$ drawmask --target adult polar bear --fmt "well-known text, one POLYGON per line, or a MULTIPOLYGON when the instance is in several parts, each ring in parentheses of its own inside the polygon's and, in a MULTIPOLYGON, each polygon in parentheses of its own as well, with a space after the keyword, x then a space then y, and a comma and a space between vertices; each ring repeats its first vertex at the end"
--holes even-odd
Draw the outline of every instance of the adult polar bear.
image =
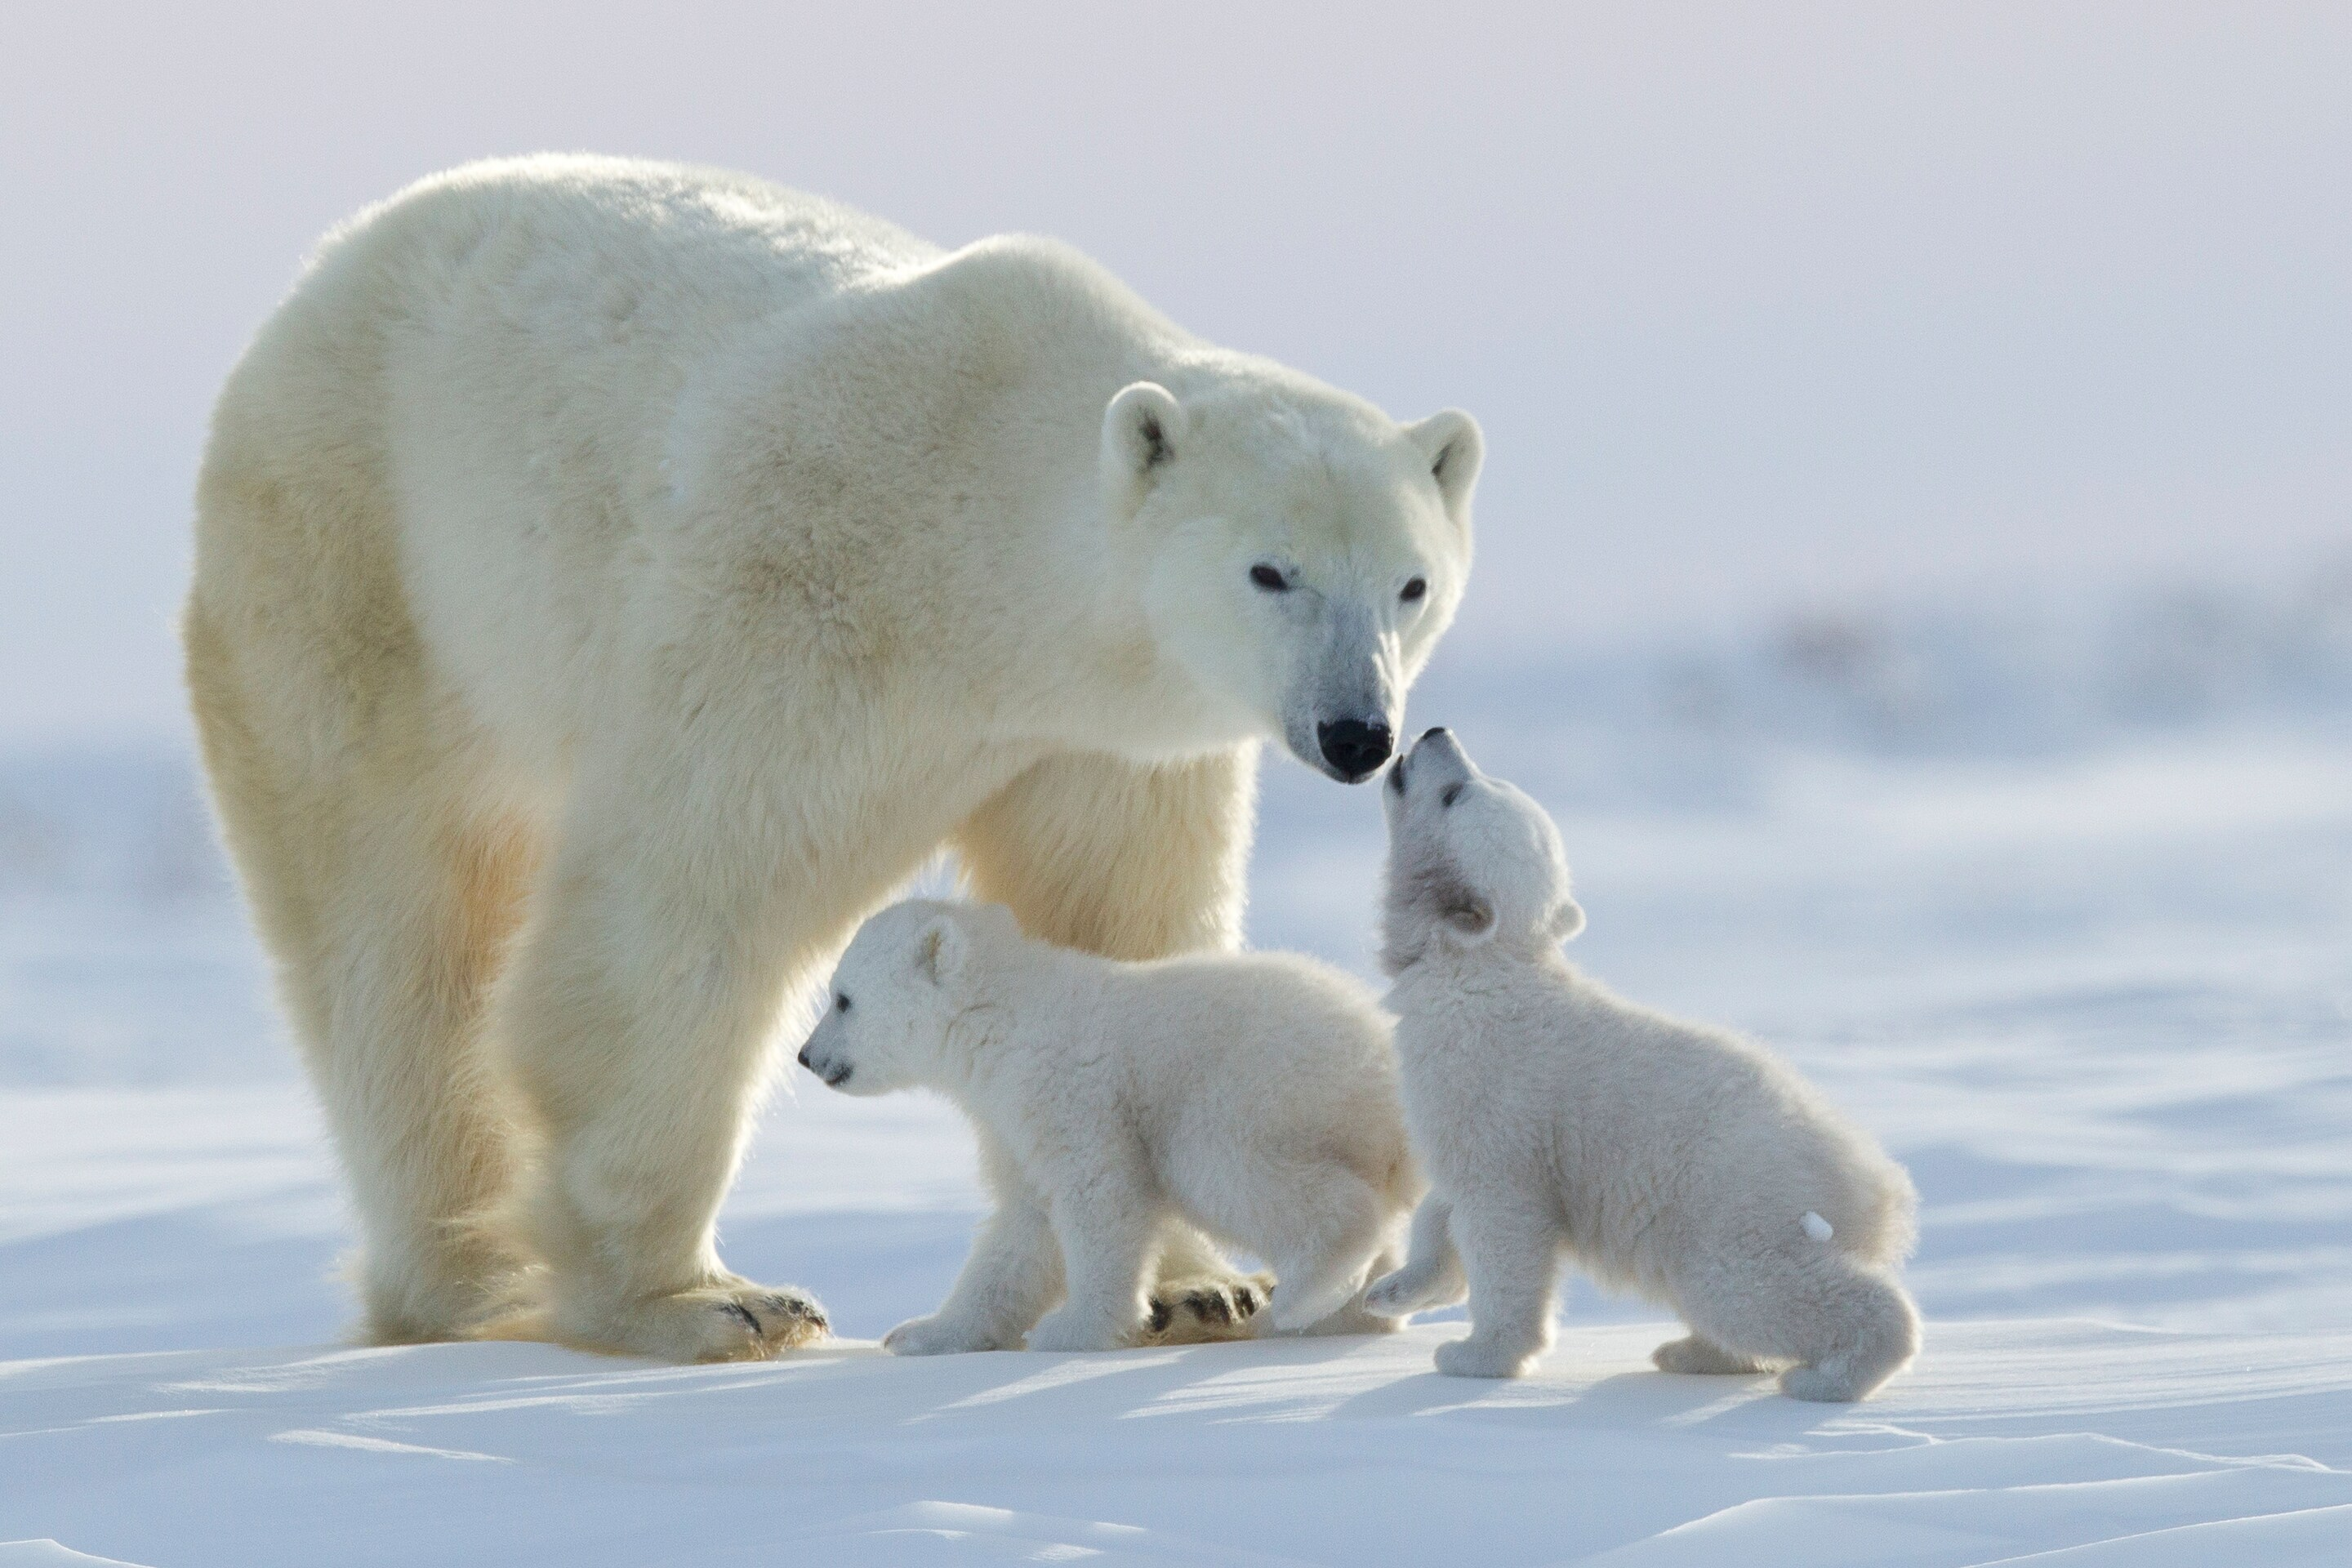
MULTIPOLYGON (((516 1331, 679 1360, 764 1355, 823 1330, 814 1302, 728 1272, 712 1234, 780 1012, 868 913, 942 844, 1035 935, 1129 959, 1237 942, 1260 737, 1350 783, 1385 761, 1407 689, 1454 613, 1466 574, 1479 433, 1459 412, 1406 426, 1294 372, 1192 340, 1077 253, 1040 239, 994 238, 950 254, 831 204, 726 174, 626 161, 545 157, 471 165, 420 184, 339 230, 244 356, 221 395, 199 485, 195 577, 184 621, 191 689, 215 795, 357 1201, 367 1333, 382 1342, 516 1331)), ((1223 1267, 1197 1238, 1173 1237, 1162 1279, 1223 1267)))

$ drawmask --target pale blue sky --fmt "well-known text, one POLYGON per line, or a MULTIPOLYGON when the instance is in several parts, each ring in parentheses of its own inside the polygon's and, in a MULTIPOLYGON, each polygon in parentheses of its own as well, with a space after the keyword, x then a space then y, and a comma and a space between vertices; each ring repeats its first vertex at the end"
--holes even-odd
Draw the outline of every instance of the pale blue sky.
POLYGON ((1288 360, 1411 416, 1458 403, 1490 434, 1478 576, 1457 637, 1518 644, 1971 580, 2281 562, 2352 534, 2352 16, 2343 5, 1381 5, 990 6, 415 4, 341 9, 220 0, 208 5, 13 7, 0 37, 0 744, 168 733, 180 723, 170 622, 185 567, 187 493, 212 390, 319 230, 412 177, 475 155, 554 147, 667 155, 738 166, 863 205, 949 244, 1010 227, 1056 233, 1094 252, 1196 331, 1288 360))

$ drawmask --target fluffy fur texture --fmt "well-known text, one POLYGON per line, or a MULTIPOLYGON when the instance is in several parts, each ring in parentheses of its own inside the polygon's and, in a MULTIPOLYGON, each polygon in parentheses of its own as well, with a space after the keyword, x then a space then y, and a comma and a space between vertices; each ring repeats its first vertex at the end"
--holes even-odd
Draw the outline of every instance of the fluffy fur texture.
MULTIPOLYGON (((1370 751, 1325 755, 1327 725, 1389 726, 1463 592, 1479 437, 1459 413, 1409 425, 1290 371, 1192 340, 1077 253, 1043 239, 994 238, 950 254, 835 205, 730 174, 600 159, 544 157, 474 165, 422 183, 332 234, 226 384, 200 477, 194 580, 184 619, 190 689, 217 807, 334 1134, 362 1223, 367 1337, 387 1343, 491 1331, 679 1359, 762 1355, 823 1331, 815 1303, 729 1273, 711 1230, 782 1006, 891 890, 943 845, 1035 935, 1130 959, 1236 942, 1258 741, 1276 737, 1318 767, 1357 777, 1370 751)), ((1198 1245, 1173 1249, 1176 1273, 1223 1268, 1198 1245)))
POLYGON ((1674 1308, 1693 1331, 1654 1353, 1664 1371, 1745 1373, 1780 1365, 1783 1392, 1807 1400, 1858 1400, 1909 1362, 1919 1345, 1918 1316, 1895 1274, 1913 1241, 1914 1193, 1906 1173, 1782 1062, 1748 1042, 1633 1005, 1577 973, 1558 951, 1583 925, 1555 826, 1524 793, 1483 774, 1442 729, 1394 764, 1384 793, 1391 842, 1384 935, 1409 1126, 1433 1187, 1415 1220, 1409 1264, 1374 1286, 1369 1308, 1400 1314, 1459 1300, 1467 1286, 1474 1331, 1436 1352, 1439 1371, 1466 1376, 1521 1376, 1549 1346, 1555 1282, 1562 1250, 1603 1282, 1674 1308))
POLYGON ((1388 1019, 1367 987, 1341 973, 1290 954, 1202 954, 1129 964, 1026 939, 1006 910, 915 900, 887 909, 863 926, 835 973, 832 1005, 802 1050, 800 1061, 837 1090, 864 1096, 926 1087, 949 1096, 973 1122, 997 1204, 949 1299, 935 1314, 898 1326, 884 1343, 902 1355, 1012 1348, 1084 1352, 1131 1344, 1153 1327, 1143 1287, 1172 1226, 1192 1226, 1268 1260, 1278 1282, 1261 1322, 1279 1331, 1358 1332, 1389 1326, 1357 1305, 1369 1274, 1394 1264, 1391 1242, 1423 1186, 1406 1146, 1388 1019))

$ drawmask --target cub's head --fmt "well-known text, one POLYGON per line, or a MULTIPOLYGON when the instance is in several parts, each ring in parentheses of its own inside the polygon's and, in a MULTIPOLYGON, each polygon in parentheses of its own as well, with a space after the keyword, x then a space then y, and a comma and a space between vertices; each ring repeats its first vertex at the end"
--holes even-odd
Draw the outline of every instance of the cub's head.
POLYGON ((992 947, 1020 939, 1016 921, 1003 905, 971 906, 931 900, 908 900, 881 910, 861 927, 835 968, 824 1014, 796 1059, 831 1087, 856 1096, 877 1095, 929 1083, 939 1076, 955 1021, 971 1007, 974 980, 992 947))
POLYGON ((1348 784, 1364 781, 1387 762, 1402 722, 1404 697, 1455 612, 1471 562, 1470 503, 1484 449, 1476 422, 1456 410, 1401 426, 1370 405, 1269 367, 1206 378, 1184 397, 1149 381, 1127 386, 1107 406, 1101 437, 1101 484, 1112 527, 1139 578, 1154 645, 1186 672, 1220 731, 1279 737, 1300 761, 1348 784))
POLYGON ((1454 952, 1494 942, 1523 954, 1547 951, 1581 931, 1585 917, 1571 895, 1569 868, 1555 824, 1535 802, 1513 785, 1482 773, 1446 730, 1431 729, 1392 766, 1382 792, 1390 841, 1383 924, 1383 967, 1394 975, 1436 948, 1454 952))

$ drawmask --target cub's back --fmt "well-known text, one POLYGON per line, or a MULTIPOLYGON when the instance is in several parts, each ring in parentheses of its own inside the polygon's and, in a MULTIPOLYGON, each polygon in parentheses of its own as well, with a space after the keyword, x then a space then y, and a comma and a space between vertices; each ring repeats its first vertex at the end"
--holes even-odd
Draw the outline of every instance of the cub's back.
POLYGON ((1561 1060, 1578 1085, 1561 1128, 1560 1164, 1593 1203, 1578 1217, 1580 1232, 1603 1238, 1624 1215, 1604 1213, 1607 1194, 1633 1189, 1680 1197, 1691 1215, 1727 1218, 1726 1198, 1736 1194, 1773 1211, 1817 1211, 1831 1219, 1843 1249, 1884 1263, 1897 1258, 1910 1247, 1914 1198, 1907 1173, 1777 1052, 1717 1026, 1684 1021, 1630 1002, 1580 974, 1562 991, 1559 1016, 1561 1060))
POLYGON ((1396 1068, 1389 1019, 1371 987, 1342 971, 1291 953, 1192 954, 1123 967, 1112 1003, 1115 1026, 1131 1032, 1130 1071, 1146 1099, 1232 1128, 1251 1127, 1264 1136, 1318 1137, 1331 1126, 1398 1126, 1396 1068))

